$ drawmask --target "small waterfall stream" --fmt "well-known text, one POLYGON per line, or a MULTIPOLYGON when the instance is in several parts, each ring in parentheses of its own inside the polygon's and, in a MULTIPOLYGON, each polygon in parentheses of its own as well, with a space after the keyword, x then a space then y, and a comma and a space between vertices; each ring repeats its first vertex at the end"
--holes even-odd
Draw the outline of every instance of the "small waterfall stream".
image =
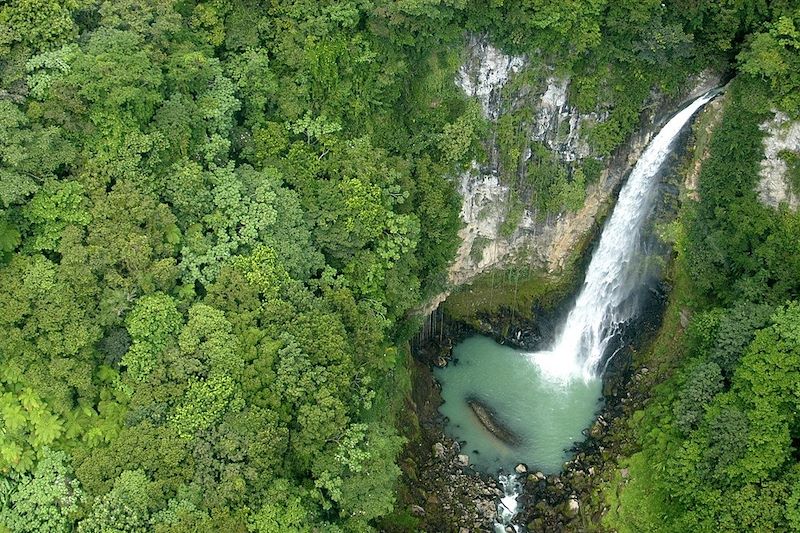
MULTIPOLYGON (((670 152, 673 142, 694 113, 715 96, 716 92, 710 92, 698 98, 669 120, 649 144, 636 164, 622 189, 612 214, 604 228, 598 246, 592 256, 581 291, 551 347, 546 351, 525 354, 549 381, 565 386, 577 379, 587 382, 598 378, 597 371, 610 342, 625 323, 635 316, 637 309, 635 294, 642 284, 642 271, 636 257, 641 253, 643 239, 641 234, 648 216, 651 212, 656 190, 654 186, 657 174, 670 152)), ((521 490, 521 483, 512 475, 499 477, 504 490, 504 496, 499 504, 496 531, 504 532, 517 512, 517 498, 521 490)))

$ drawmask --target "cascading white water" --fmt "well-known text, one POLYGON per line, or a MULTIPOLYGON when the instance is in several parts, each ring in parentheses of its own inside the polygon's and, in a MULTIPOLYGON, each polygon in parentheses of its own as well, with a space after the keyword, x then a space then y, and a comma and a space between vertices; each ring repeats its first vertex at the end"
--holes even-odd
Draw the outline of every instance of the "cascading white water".
POLYGON ((625 322, 632 318, 637 311, 633 295, 641 286, 642 269, 636 258, 641 251, 642 239, 640 234, 652 206, 655 190, 653 186, 656 175, 669 153, 673 142, 683 127, 697 110, 713 98, 715 94, 707 93, 694 101, 670 120, 649 144, 636 164, 622 190, 612 214, 603 231, 599 244, 592 257, 581 292, 550 350, 528 354, 545 376, 555 382, 563 383, 581 377, 586 381, 593 378, 610 341, 625 322))

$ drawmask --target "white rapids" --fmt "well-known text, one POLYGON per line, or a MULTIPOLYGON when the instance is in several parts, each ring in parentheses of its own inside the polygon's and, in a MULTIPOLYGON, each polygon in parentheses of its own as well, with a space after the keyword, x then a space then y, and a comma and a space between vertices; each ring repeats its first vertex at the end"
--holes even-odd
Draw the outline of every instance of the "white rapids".
POLYGON ((658 171, 670 153, 672 143, 695 112, 714 97, 716 93, 707 93, 694 101, 668 121, 646 148, 622 189, 612 214, 604 229, 598 246, 592 256, 580 294, 562 326, 553 344, 548 350, 527 354, 547 378, 556 383, 565 383, 581 377, 585 382, 594 378, 610 341, 623 325, 637 313, 634 294, 641 286, 642 269, 637 257, 641 252, 642 243, 641 232, 652 207, 656 189, 653 185, 658 171))
POLYGON ((513 473, 509 475, 499 475, 499 482, 503 488, 504 494, 497 506, 497 519, 494 525, 495 533, 506 533, 509 526, 516 531, 520 531, 516 525, 512 525, 511 521, 518 512, 518 504, 517 500, 522 488, 522 484, 513 473))

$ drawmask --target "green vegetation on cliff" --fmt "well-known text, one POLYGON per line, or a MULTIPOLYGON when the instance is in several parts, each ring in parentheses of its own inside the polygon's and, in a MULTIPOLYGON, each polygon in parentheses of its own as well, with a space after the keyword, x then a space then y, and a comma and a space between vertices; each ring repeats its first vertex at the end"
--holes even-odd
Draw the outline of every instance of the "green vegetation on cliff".
POLYGON ((480 318, 496 315, 504 309, 525 319, 531 319, 534 309, 543 309, 550 310, 562 300, 574 286, 577 275, 573 264, 569 272, 561 272, 557 275, 543 274, 534 270, 518 267, 484 273, 469 284, 462 287, 449 297, 443 305, 448 316, 459 321, 472 324, 478 330, 482 329, 479 323, 480 318))
POLYGON ((512 229, 518 221, 513 207, 522 202, 541 219, 556 213, 579 210, 596 173, 585 171, 613 153, 640 126, 643 107, 653 102, 654 91, 670 99, 682 95, 690 75, 708 68, 719 74, 730 70, 740 51, 742 71, 769 77, 776 95, 787 108, 796 109, 795 51, 797 38, 790 8, 780 3, 771 6, 760 2, 686 2, 678 0, 547 2, 539 0, 507 1, 501 0, 488 4, 476 3, 468 7, 468 28, 485 33, 507 53, 526 54, 529 64, 506 84, 492 138, 497 148, 501 179, 518 191, 505 224, 512 229), (563 144, 570 132, 573 148, 581 146, 575 153, 557 155, 538 142, 531 142, 532 135, 541 135, 540 110, 536 107, 545 88, 550 100, 564 88, 559 84, 569 79, 567 99, 581 120, 564 120, 547 140, 551 147, 563 144))

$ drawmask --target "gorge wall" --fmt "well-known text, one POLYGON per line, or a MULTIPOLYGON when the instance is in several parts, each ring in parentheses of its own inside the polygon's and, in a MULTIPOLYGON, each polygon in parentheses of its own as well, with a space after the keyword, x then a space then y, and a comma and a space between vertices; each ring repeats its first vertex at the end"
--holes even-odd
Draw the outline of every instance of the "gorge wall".
MULTIPOLYGON (((671 98, 653 91, 636 132, 611 155, 601 156, 590 143, 592 128, 608 119, 611 104, 587 111, 577 109, 569 100, 571 80, 559 75, 556 68, 539 63, 538 59, 505 54, 482 37, 470 36, 465 43, 464 60, 455 81, 464 93, 476 101, 490 126, 484 140, 484 157, 455 179, 462 201, 460 247, 448 273, 449 289, 436 296, 422 312, 429 315, 451 292, 493 269, 526 265, 534 271, 559 276, 582 254, 614 200, 622 183, 651 139, 671 116, 687 102, 720 84, 720 77, 709 74, 691 79, 684 94, 671 98), (544 152, 571 178, 590 161, 595 161, 600 174, 585 188, 581 204, 568 209, 545 212, 524 189, 530 164, 544 152), (503 122, 511 113, 523 118, 515 125, 523 143, 510 158, 501 139, 503 122)), ((459 338, 457 319, 444 330, 445 342, 429 341, 435 348, 415 362, 413 382, 414 404, 423 431, 408 453, 406 469, 414 498, 409 500, 430 530, 488 530, 494 517, 492 504, 499 488, 493 479, 467 475, 460 446, 443 435, 437 413, 440 395, 429 366, 459 338)), ((588 504, 588 490, 605 457, 594 451, 580 454, 563 475, 535 477, 527 504, 547 502, 535 512, 526 512, 525 522, 541 522, 541 530, 559 530, 553 525, 579 519, 573 506, 588 504)), ((476 415, 490 432, 504 433, 479 406, 476 415)), ((621 374, 608 388, 608 395, 625 394, 618 381, 627 378, 621 374)), ((612 418, 625 400, 621 398, 613 403, 612 418)), ((592 438, 601 437, 601 429, 593 429, 592 438)))
POLYGON ((568 99, 570 80, 558 74, 555 68, 525 57, 507 55, 493 46, 485 37, 472 35, 467 38, 464 57, 456 82, 466 95, 478 101, 490 126, 484 145, 486 157, 458 176, 457 188, 462 198, 460 244, 457 255, 448 272, 449 289, 433 298, 422 312, 429 312, 446 299, 452 289, 468 283, 484 272, 513 265, 527 265, 537 271, 558 274, 577 256, 595 224, 610 204, 622 181, 654 134, 681 104, 718 85, 720 77, 707 73, 690 81, 691 90, 677 100, 653 91, 637 132, 610 156, 600 157, 589 143, 589 133, 593 126, 607 119, 609 106, 602 106, 588 112, 577 109, 568 99), (586 187, 583 203, 577 209, 543 213, 525 194, 520 194, 534 153, 547 150, 572 181, 575 172, 591 160, 600 171, 598 177, 586 187), (511 112, 521 115, 517 129, 524 145, 511 163, 498 138, 499 123, 511 112))

